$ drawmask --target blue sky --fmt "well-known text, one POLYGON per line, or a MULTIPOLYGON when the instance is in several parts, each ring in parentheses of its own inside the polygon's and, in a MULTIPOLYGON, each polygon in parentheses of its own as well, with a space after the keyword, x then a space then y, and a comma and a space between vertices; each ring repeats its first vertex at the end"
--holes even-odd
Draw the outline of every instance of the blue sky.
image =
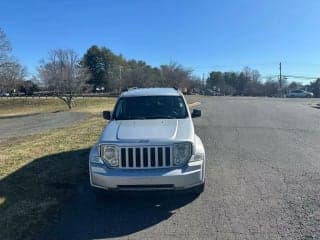
POLYGON ((121 53, 127 58, 141 59, 154 66, 174 61, 193 69, 198 76, 213 70, 241 70, 245 65, 257 69, 265 76, 278 74, 278 62, 283 61, 283 73, 289 75, 320 76, 320 0, 270 0, 266 1, 242 0, 227 0, 221 1, 199 0, 120 0, 116 1, 92 0, 67 0, 44 1, 32 0, 27 1, 9 0, 1 0, 0 5, 0 27, 4 29, 13 47, 15 56, 27 67, 30 74, 36 74, 36 68, 41 58, 45 57, 49 49, 58 48, 71 48, 75 50, 81 55, 93 44, 107 47, 117 53, 121 53))

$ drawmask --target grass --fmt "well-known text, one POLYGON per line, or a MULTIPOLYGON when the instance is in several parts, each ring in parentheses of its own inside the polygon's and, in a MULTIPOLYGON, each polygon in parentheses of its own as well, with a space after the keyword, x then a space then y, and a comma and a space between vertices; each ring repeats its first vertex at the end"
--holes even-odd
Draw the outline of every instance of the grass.
MULTIPOLYGON (((53 97, 43 98, 33 98, 29 97, 27 98, 22 97, 18 98, 0 98, 0 118, 3 117, 21 115, 26 115, 40 113, 44 113, 60 111, 67 111, 68 109, 66 104, 60 99, 53 97)), ((71 111, 99 112, 105 109, 105 104, 112 102, 114 102, 114 98, 93 97, 87 98, 77 97, 79 98, 75 98, 75 106, 71 111)))
MULTIPOLYGON (((47 223, 48 216, 52 216, 60 210, 65 201, 75 193, 77 187, 81 181, 87 181, 87 161, 89 148, 96 142, 99 135, 106 122, 101 118, 101 110, 111 109, 114 103, 114 99, 101 98, 97 99, 89 98, 91 99, 76 99, 76 107, 71 111, 76 111, 89 112, 90 118, 71 126, 53 130, 49 133, 32 135, 25 138, 13 138, 6 140, 0 142, 0 239, 32 239, 35 233, 40 231, 47 223)), ((67 110, 55 105, 56 99, 41 100, 30 106, 39 106, 38 112, 52 111, 52 109, 60 109, 67 110)), ((26 106, 27 110, 22 107, 26 104, 19 101, 13 104, 14 113, 21 115, 27 112, 38 113, 33 108, 26 106)))

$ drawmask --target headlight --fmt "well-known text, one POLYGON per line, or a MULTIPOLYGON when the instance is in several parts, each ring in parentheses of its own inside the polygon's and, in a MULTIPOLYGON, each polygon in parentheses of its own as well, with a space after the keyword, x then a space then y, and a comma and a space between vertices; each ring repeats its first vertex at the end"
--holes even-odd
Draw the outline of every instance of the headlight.
POLYGON ((119 148, 115 146, 111 145, 101 145, 100 148, 100 154, 103 161, 108 165, 112 167, 117 167, 119 164, 119 148))
POLYGON ((192 154, 192 144, 190 143, 185 142, 183 143, 178 143, 174 144, 173 153, 173 161, 174 165, 182 165, 186 163, 190 158, 192 154))

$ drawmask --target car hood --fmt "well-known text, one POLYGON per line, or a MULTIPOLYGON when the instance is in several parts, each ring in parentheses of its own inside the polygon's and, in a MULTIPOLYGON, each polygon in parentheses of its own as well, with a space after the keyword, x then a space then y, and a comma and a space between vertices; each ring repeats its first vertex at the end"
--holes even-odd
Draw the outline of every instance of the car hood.
POLYGON ((188 119, 163 119, 141 120, 125 120, 111 121, 105 128, 99 140, 105 142, 110 141, 114 141, 129 142, 136 141, 138 142, 144 140, 148 141, 157 140, 165 141, 168 140, 177 140, 192 141, 194 136, 194 129, 193 124, 191 119, 187 118, 188 119))

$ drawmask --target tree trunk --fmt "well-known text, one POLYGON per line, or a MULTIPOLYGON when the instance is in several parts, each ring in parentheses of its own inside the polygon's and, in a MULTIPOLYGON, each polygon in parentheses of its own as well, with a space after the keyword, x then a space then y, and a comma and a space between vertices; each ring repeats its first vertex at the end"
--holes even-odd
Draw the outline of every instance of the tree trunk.
POLYGON ((73 96, 71 95, 67 96, 58 96, 58 98, 64 101, 67 105, 69 110, 71 110, 73 105, 73 96))

